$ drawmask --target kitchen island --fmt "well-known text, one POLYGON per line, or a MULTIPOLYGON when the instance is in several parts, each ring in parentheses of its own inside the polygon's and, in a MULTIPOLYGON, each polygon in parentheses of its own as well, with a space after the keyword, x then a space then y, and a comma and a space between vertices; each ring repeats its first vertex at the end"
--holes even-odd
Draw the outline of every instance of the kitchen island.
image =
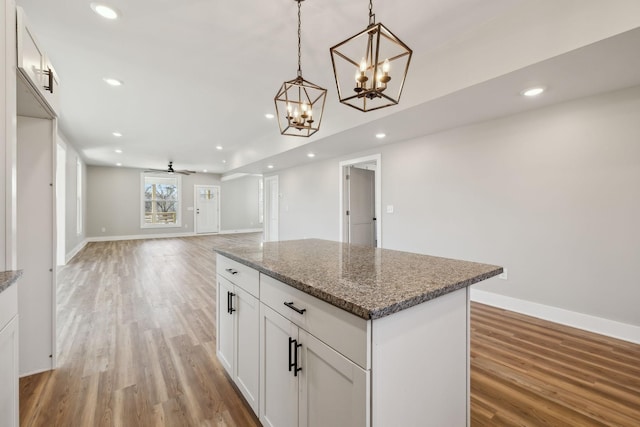
POLYGON ((502 268, 497 266, 315 239, 217 247, 217 354, 228 373, 264 425, 275 426, 313 425, 352 426, 460 426, 469 425, 469 286, 502 273, 502 268))

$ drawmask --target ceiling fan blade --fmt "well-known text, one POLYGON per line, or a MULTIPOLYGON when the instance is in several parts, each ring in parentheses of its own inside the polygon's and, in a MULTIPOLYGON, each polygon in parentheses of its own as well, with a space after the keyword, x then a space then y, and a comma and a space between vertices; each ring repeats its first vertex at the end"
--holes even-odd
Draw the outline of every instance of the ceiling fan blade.
POLYGON ((176 170, 173 172, 185 175, 195 174, 196 173, 195 171, 187 170, 176 170))
POLYGON ((143 171, 146 172, 165 172, 166 174, 167 170, 165 169, 147 169, 143 171))

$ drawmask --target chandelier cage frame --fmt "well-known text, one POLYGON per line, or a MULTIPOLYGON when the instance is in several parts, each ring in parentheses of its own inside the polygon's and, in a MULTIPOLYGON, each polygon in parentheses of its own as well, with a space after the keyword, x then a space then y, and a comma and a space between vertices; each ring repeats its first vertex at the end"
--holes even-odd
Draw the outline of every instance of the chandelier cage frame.
POLYGON ((319 130, 324 112, 327 90, 303 78, 301 67, 301 4, 302 0, 295 0, 298 4, 298 64, 297 77, 284 82, 274 98, 279 127, 282 135, 305 137, 309 137, 319 130))
POLYGON ((330 48, 334 76, 340 102, 364 112, 372 111, 398 104, 404 87, 413 51, 387 28, 381 23, 376 23, 372 8, 372 0, 369 4, 369 25, 362 31, 330 48), (390 72, 392 65, 395 73, 390 72))

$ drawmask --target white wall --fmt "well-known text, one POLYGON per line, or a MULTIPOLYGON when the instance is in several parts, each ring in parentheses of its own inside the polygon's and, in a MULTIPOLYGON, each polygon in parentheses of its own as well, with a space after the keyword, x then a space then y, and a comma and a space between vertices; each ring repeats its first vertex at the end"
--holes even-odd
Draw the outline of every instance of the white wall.
MULTIPOLYGON (((508 268, 509 279, 505 282, 495 278, 475 287, 512 297, 640 327, 640 221, 640 86, 630 89, 583 99, 382 147, 382 228, 384 247, 497 264, 508 268), (394 205, 394 214, 386 214, 385 205, 394 205)), ((338 239, 338 159, 280 171, 281 209, 281 239, 308 237, 338 239)), ((354 153, 350 158, 370 153, 354 153)))
POLYGON ((1 168, 0 175, 0 271, 15 269, 17 265, 17 238, 16 165, 16 108, 16 51, 14 47, 16 42, 16 25, 15 0, 0 0, 0 22, 4 24, 0 28, 0 164, 1 168))
POLYGON ((221 231, 226 232, 232 231, 253 230, 263 228, 259 220, 259 183, 262 177, 253 175, 248 175, 236 179, 226 180, 221 183, 221 194, 220 198, 221 208, 221 231))
POLYGON ((0 0, 0 22, 3 23, 3 31, 0 31, 0 164, 2 167, 2 173, 0 173, 0 265, 0 271, 6 271, 6 200, 6 182, 7 184, 6 173, 7 169, 6 164, 7 134, 7 106, 6 83, 7 66, 6 65, 6 12, 5 8, 6 4, 5 0, 0 0))
MULTIPOLYGON (((140 176, 141 170, 137 169, 93 166, 89 165, 87 169, 86 190, 87 188, 86 233, 87 238, 101 238, 148 235, 194 233, 193 212, 186 209, 194 206, 194 185, 220 185, 220 175, 199 173, 187 176, 182 176, 182 227, 164 228, 141 228, 141 189, 140 176), (103 226, 107 231, 102 232, 103 226)), ((75 222, 73 227, 75 231, 75 222)))

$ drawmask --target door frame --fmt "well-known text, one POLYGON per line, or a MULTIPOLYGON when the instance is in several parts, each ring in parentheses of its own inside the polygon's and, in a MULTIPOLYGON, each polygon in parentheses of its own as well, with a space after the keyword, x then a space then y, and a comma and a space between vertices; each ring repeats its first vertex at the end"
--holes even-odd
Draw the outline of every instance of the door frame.
POLYGON ((381 153, 371 155, 347 160, 339 162, 339 166, 338 170, 339 176, 339 230, 338 241, 345 242, 344 230, 345 231, 344 223, 347 219, 345 214, 344 197, 344 188, 346 184, 344 173, 344 168, 353 165, 364 163, 375 163, 374 185, 375 185, 375 205, 376 231, 377 247, 382 248, 382 218, 381 189, 381 178, 382 172, 381 153))
POLYGON ((193 212, 194 218, 193 222, 194 226, 194 234, 215 234, 220 233, 221 227, 221 203, 220 201, 221 189, 219 185, 199 184, 194 184, 194 195, 193 212), (217 231, 213 232, 202 233, 198 233, 197 228, 197 212, 198 188, 200 187, 209 188, 213 188, 217 189, 217 196, 218 194, 217 203, 218 225, 217 231))
POLYGON ((273 175, 271 176, 263 177, 264 205, 263 241, 278 241, 279 239, 279 182, 278 175, 273 175), (278 211, 278 225, 276 232, 275 240, 269 239, 268 238, 271 233, 271 210, 269 209, 272 198, 271 191, 271 186, 269 185, 272 180, 276 185, 276 208, 278 211))

